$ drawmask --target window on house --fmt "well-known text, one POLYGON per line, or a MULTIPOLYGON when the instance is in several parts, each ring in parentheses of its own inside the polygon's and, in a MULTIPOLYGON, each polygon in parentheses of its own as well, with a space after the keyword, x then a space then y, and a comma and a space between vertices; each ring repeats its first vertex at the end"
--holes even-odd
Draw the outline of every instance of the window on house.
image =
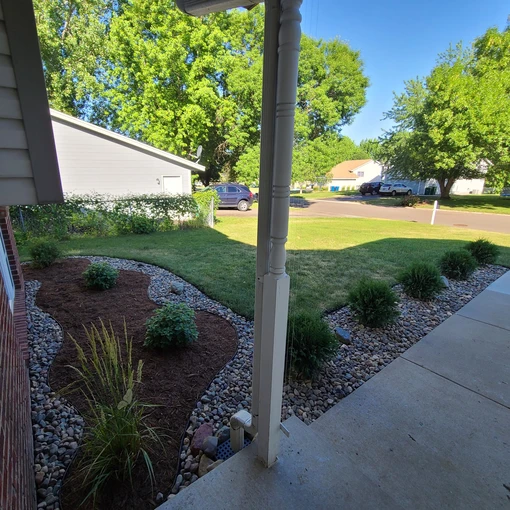
POLYGON ((6 292, 9 304, 11 311, 13 311, 15 290, 13 278, 8 259, 7 252, 2 234, 0 232, 0 275, 4 285, 6 292))
POLYGON ((364 177, 364 171, 358 171, 358 177, 364 177))

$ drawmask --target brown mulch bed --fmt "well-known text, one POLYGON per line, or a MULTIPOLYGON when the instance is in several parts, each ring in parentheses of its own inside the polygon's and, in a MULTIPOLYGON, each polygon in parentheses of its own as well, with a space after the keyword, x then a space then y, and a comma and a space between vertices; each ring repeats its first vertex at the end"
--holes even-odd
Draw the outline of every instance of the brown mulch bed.
MULTIPOLYGON (((198 341, 184 349, 163 352, 143 348, 146 321, 158 306, 148 298, 147 291, 151 279, 142 273, 121 270, 115 287, 106 291, 89 290, 85 287, 82 273, 90 262, 83 259, 65 259, 41 270, 24 268, 25 280, 37 279, 42 283, 37 295, 37 305, 60 323, 64 332, 64 343, 51 368, 50 385, 55 391, 59 391, 75 380, 76 374, 68 365, 77 365, 76 351, 69 335, 82 344, 86 341, 83 325, 94 323, 99 326, 99 319, 112 324, 115 331, 122 336, 125 319, 129 337, 133 338, 133 363, 143 360, 143 383, 138 390, 138 400, 159 406, 151 409, 147 422, 150 426, 158 428, 164 435, 163 442, 164 448, 157 444, 151 456, 156 478, 156 484, 153 492, 142 465, 139 473, 135 473, 133 490, 128 486, 120 484, 109 485, 109 489, 97 507, 110 510, 145 509, 153 508, 156 492, 168 493, 177 470, 180 442, 189 417, 197 402, 211 381, 237 351, 237 336, 233 327, 222 318, 205 312, 196 312, 196 322, 199 333, 198 341)), ((77 508, 85 495, 73 480, 73 468, 64 483, 61 497, 64 510, 73 510, 77 508)), ((81 394, 73 394, 68 398, 79 411, 87 409, 81 394)), ((90 505, 81 506, 86 510, 90 505)))

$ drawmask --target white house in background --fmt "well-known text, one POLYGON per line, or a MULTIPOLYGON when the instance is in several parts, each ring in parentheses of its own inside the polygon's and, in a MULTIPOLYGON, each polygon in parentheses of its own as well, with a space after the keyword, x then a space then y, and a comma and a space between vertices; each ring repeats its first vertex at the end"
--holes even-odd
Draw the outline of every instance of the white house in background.
POLYGON ((381 164, 371 159, 363 160, 351 160, 345 161, 337 165, 330 171, 331 177, 329 185, 330 191, 341 191, 342 189, 354 187, 358 189, 362 183, 369 182, 382 181, 382 172, 383 168, 381 164))
POLYGON ((113 195, 167 193, 176 194, 191 193, 191 173, 204 171, 205 167, 193 162, 68 115, 54 110, 50 111, 63 190, 67 193, 85 194, 94 192, 113 195))

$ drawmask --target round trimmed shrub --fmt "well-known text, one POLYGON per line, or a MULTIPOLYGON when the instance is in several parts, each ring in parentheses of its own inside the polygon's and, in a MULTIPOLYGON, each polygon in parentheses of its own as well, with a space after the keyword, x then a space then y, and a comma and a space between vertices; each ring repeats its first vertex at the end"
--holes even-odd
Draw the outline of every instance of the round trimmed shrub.
POLYGON ((399 276, 399 280, 403 287, 405 293, 410 296, 422 300, 429 300, 439 293, 444 286, 442 281, 440 272, 436 266, 432 264, 424 262, 416 262, 411 265, 402 272, 399 276))
POLYGON ((374 280, 369 278, 362 278, 356 286, 350 290, 347 300, 356 320, 363 325, 374 328, 384 326, 393 323, 399 315, 398 306, 399 298, 386 282, 374 280))
POLYGON ((62 256, 62 252, 56 243, 52 241, 46 240, 39 240, 32 245, 30 249, 30 253, 32 260, 32 266, 36 268, 44 268, 49 266, 57 259, 62 256))
POLYGON ((310 379, 318 372, 324 363, 334 355, 338 347, 338 343, 327 323, 323 320, 319 311, 311 310, 306 311, 300 311, 290 315, 288 323, 287 340, 289 358, 292 377, 310 379))
POLYGON ((494 264, 499 256, 500 250, 498 246, 489 241, 482 238, 475 241, 468 243, 465 248, 470 252, 480 265, 490 264, 494 264))
POLYGON ((449 278, 456 280, 465 280, 473 273, 478 266, 477 261, 469 251, 465 250, 458 250, 454 251, 449 251, 444 254, 440 261, 440 267, 442 274, 449 278))
POLYGON ((194 311, 190 307, 183 303, 167 303, 161 308, 155 311, 153 315, 146 323, 147 330, 144 345, 153 348, 163 348, 182 347, 190 344, 198 338, 198 331, 196 327, 194 311))
POLYGON ((85 279, 86 287, 99 290, 106 290, 112 288, 116 283, 119 273, 119 271, 106 262, 102 262, 98 263, 91 263, 82 274, 85 279))

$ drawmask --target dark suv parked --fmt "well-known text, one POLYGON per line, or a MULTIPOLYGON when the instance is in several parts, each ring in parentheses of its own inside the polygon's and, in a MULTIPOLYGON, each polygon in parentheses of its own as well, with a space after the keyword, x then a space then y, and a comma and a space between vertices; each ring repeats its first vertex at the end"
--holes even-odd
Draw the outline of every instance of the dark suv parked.
POLYGON ((224 183, 220 184, 212 185, 211 188, 216 190, 220 198, 220 202, 219 207, 226 208, 235 207, 240 211, 247 211, 253 203, 254 196, 247 186, 234 183, 224 183))
POLYGON ((378 194, 380 189, 383 182, 365 182, 367 183, 363 183, 360 187, 360 192, 362 195, 369 194, 375 195, 378 194))

